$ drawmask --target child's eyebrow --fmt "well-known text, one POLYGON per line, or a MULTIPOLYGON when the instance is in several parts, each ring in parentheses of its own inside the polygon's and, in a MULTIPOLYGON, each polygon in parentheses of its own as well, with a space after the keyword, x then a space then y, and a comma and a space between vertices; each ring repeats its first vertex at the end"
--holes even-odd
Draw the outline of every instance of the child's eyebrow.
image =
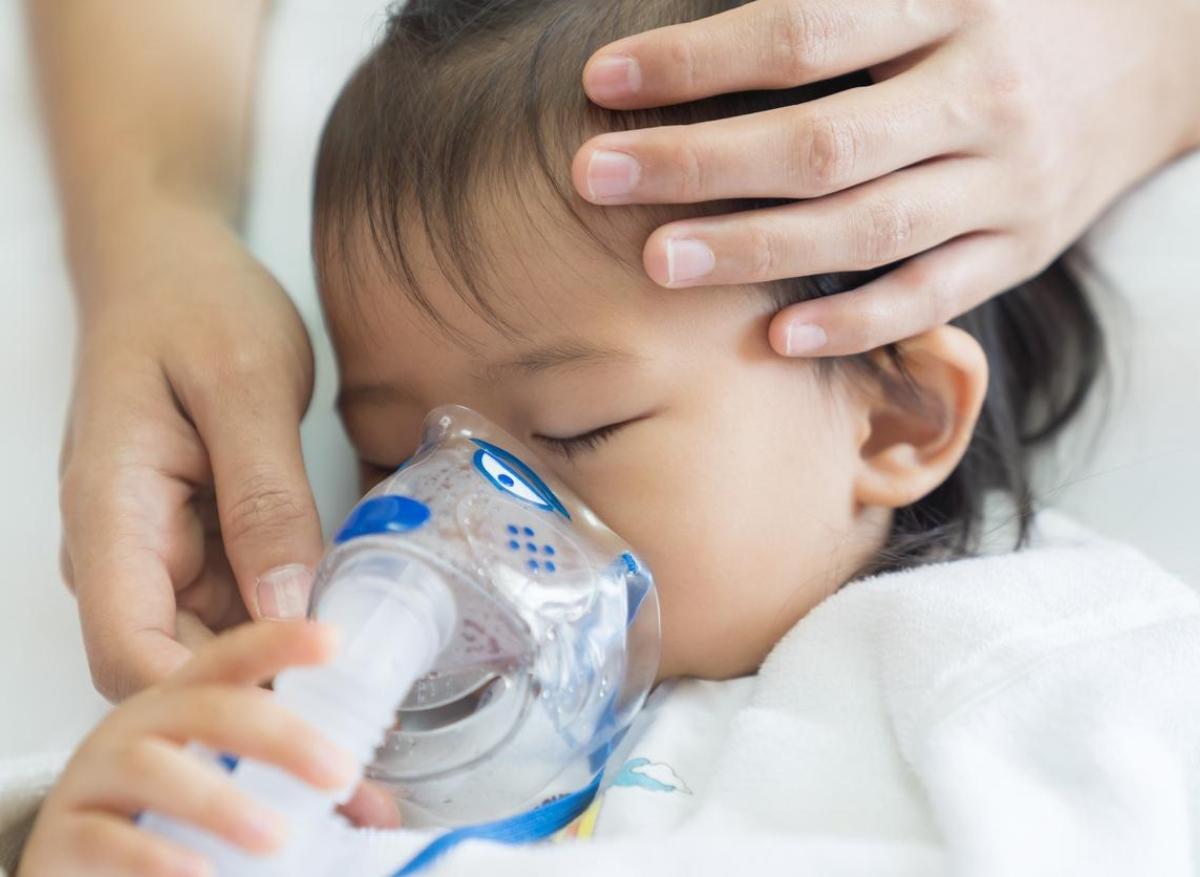
MULTIPOLYGON (((578 340, 569 340, 526 351, 511 359, 485 364, 475 373, 475 379, 484 384, 493 384, 513 373, 534 374, 556 369, 581 367, 614 362, 634 363, 643 362, 644 358, 624 349, 597 346, 578 340)), ((341 412, 357 405, 380 405, 415 402, 416 398, 398 384, 386 382, 356 384, 344 387, 339 392, 334 406, 341 412)))
POLYGON ((560 368, 585 366, 608 362, 637 362, 643 359, 627 350, 598 346, 579 340, 571 339, 524 352, 509 360, 487 364, 480 369, 476 376, 483 383, 493 383, 513 372, 532 374, 560 368))
POLYGON ((397 384, 389 382, 357 384, 340 389, 335 400, 335 409, 342 412, 357 405, 384 405, 398 403, 415 403, 416 399, 397 384))

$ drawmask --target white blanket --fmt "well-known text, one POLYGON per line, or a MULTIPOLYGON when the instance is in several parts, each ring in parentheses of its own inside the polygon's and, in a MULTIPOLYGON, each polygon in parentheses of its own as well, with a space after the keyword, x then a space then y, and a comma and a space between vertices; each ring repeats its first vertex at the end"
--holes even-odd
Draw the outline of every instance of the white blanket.
MULTIPOLYGON (((443 860, 436 874, 539 875, 684 874, 955 875, 1196 875, 1200 836, 1200 597, 1132 549, 1100 541, 1055 521, 1053 542, 1022 552, 891 574, 849 586, 810 612, 775 648, 726 728, 696 727, 694 733, 725 738, 686 818, 668 833, 629 834, 534 848, 504 848, 478 843, 462 847, 443 860)), ((386 874, 406 860, 414 839, 401 832, 371 839, 357 834, 339 874, 386 874)), ((604 807, 620 806, 611 792, 604 807)))
MULTIPOLYGON (((1059 522, 1054 542, 1027 551, 904 572, 854 584, 819 606, 780 642, 761 669, 748 703, 735 714, 712 776, 689 818, 669 834, 627 836, 519 850, 475 843, 451 854, 435 873, 506 875, 712 874, 929 875, 1196 875, 1200 845, 1200 598, 1133 549, 1096 540, 1059 522)), ((356 873, 386 873, 400 861, 399 849, 392 860, 352 869, 356 873)), ((696 734, 720 734, 722 729, 697 727, 696 734)))

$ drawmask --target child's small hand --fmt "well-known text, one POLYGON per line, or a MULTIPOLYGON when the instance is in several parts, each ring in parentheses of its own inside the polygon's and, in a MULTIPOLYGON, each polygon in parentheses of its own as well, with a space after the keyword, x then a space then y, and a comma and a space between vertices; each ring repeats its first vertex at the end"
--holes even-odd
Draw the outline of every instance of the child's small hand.
POLYGON ((210 874, 203 858, 136 827, 132 819, 139 811, 153 811, 206 830, 256 854, 269 852, 282 842, 285 830, 282 818, 246 797, 217 766, 206 764, 184 748, 188 742, 274 764, 319 788, 334 790, 352 780, 356 767, 349 755, 321 738, 316 731, 273 701, 271 693, 256 686, 287 667, 322 664, 332 657, 337 642, 333 629, 315 624, 262 622, 241 627, 212 641, 173 676, 118 706, 79 747, 43 806, 21 862, 20 877, 48 877, 60 875, 182 876, 210 874))

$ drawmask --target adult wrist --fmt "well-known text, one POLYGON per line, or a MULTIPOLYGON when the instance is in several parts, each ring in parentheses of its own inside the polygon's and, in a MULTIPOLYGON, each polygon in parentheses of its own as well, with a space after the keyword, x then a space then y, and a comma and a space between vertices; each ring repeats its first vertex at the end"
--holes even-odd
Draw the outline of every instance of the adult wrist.
POLYGON ((1200 148, 1200 53, 1196 48, 1200 43, 1200 0, 1184 0, 1182 27, 1179 32, 1183 70, 1181 76, 1173 85, 1184 100, 1182 134, 1179 142, 1177 154, 1183 154, 1200 148))
POLYGON ((159 278, 167 276, 179 259, 205 252, 205 258, 221 258, 222 251, 243 247, 229 218, 218 206, 146 185, 131 184, 123 193, 109 195, 97 189, 69 203, 64 228, 64 245, 82 320, 87 320, 91 315, 109 304, 129 297, 160 293, 159 278))

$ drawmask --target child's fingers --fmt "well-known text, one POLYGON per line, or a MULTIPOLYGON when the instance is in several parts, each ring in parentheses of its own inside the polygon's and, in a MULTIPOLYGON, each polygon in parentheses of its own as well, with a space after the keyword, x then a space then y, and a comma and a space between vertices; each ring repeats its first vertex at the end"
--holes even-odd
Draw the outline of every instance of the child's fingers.
POLYGON ((398 828, 402 826, 402 816, 395 800, 385 789, 369 781, 363 780, 356 789, 350 800, 338 808, 339 812, 355 826, 361 828, 398 828))
POLYGON ((287 667, 319 665, 331 659, 337 648, 337 631, 332 627, 312 622, 277 622, 264 621, 242 626, 215 639, 201 648, 192 660, 171 677, 171 684, 190 685, 200 683, 221 683, 243 685, 258 684, 271 678, 287 667))
POLYGON ((273 700, 269 692, 261 689, 212 686, 195 686, 185 689, 163 692, 143 721, 147 732, 182 744, 196 742, 212 749, 274 765, 319 788, 334 789, 343 787, 354 778, 358 766, 351 755, 328 741, 307 723, 273 700))
POLYGON ((60 868, 48 872, 56 874, 87 874, 91 877, 211 877, 212 870, 204 858, 184 848, 139 829, 127 820, 107 814, 93 812, 73 815, 63 837, 49 839, 62 850, 65 860, 60 868))
POLYGON ((178 641, 194 653, 205 647, 215 639, 216 634, 193 612, 185 610, 176 610, 176 636, 178 641))
POLYGON ((72 806, 89 810, 100 809, 128 817, 140 811, 151 811, 207 831, 253 853, 268 853, 280 844, 286 829, 281 817, 258 804, 236 788, 221 770, 173 744, 151 738, 141 740, 121 750, 96 769, 85 790, 78 791, 72 806))

